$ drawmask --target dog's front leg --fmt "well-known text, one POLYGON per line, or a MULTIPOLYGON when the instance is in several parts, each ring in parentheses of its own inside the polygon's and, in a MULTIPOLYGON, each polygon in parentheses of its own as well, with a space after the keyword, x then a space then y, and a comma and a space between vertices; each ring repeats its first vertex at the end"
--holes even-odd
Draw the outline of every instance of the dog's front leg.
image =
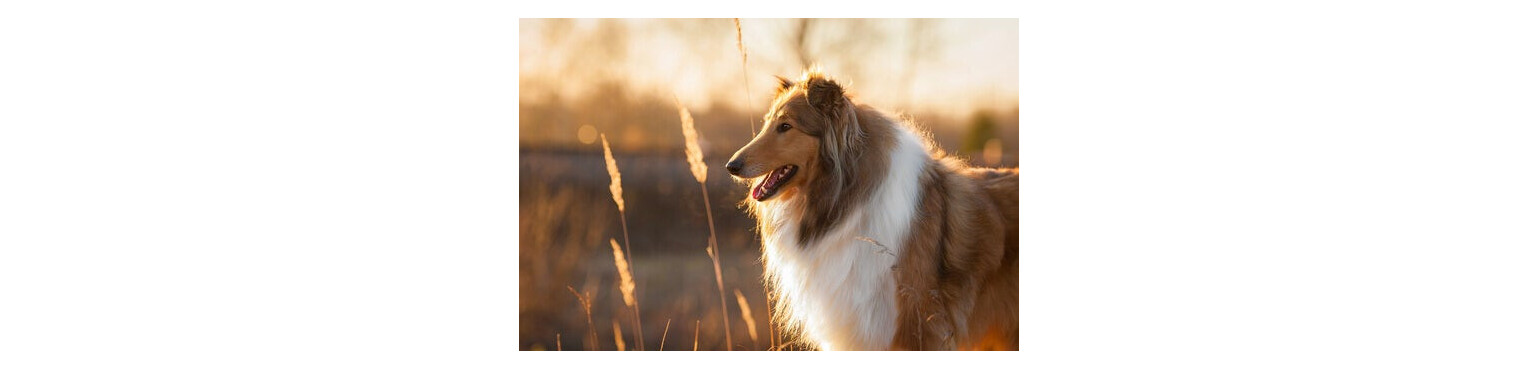
POLYGON ((897 320, 891 350, 949 350, 956 348, 956 325, 945 307, 951 297, 942 294, 941 281, 945 273, 943 265, 944 211, 943 204, 936 202, 925 202, 916 213, 915 229, 910 232, 903 256, 899 258, 893 271, 896 283, 897 320))

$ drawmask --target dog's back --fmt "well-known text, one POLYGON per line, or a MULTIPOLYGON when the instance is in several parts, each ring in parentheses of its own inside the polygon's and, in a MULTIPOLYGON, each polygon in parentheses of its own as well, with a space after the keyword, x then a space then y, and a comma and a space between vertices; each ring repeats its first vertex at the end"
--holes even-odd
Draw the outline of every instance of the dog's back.
POLYGON ((972 179, 985 191, 1004 221, 1004 246, 1003 265, 984 281, 971 318, 971 331, 983 332, 978 340, 964 349, 985 350, 1018 350, 1018 262, 1019 258, 1018 227, 1018 194, 1019 172, 1018 168, 999 169, 995 168, 969 168, 962 173, 972 179))
MULTIPOLYGON (((973 178, 987 193, 1007 222, 1012 228, 1018 225, 1018 198, 1019 168, 969 168, 963 172, 968 177, 973 178)), ((1017 235, 1017 229, 1013 228, 1009 230, 1009 235, 1017 235)), ((1019 245, 1012 241, 1010 244, 1019 245)))

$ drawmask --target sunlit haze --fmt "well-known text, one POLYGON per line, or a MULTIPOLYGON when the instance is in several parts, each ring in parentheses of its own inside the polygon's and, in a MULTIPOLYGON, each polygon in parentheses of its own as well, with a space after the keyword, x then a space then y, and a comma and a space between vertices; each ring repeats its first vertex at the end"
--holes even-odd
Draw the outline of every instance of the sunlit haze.
POLYGON ((773 87, 773 75, 797 76, 803 68, 803 60, 823 66, 826 72, 848 84, 863 101, 892 110, 962 117, 979 110, 1010 112, 1018 107, 1018 21, 1013 19, 883 19, 859 20, 741 19, 742 38, 747 54, 746 87, 733 19, 525 19, 520 21, 520 87, 524 101, 556 95, 568 100, 589 92, 601 81, 621 83, 630 93, 675 96, 694 110, 714 104, 761 112, 773 87))

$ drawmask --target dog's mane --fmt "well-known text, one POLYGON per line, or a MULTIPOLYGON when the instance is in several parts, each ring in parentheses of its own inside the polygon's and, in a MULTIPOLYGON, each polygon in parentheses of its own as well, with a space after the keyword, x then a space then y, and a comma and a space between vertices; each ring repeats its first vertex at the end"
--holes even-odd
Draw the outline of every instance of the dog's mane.
POLYGON ((794 117, 807 132, 819 139, 818 159, 808 170, 809 180, 792 206, 801 216, 796 235, 799 245, 809 245, 838 225, 854 207, 870 200, 871 194, 879 187, 882 176, 890 165, 887 153, 895 144, 896 136, 904 123, 869 105, 854 103, 850 94, 841 86, 818 71, 811 70, 795 81, 782 78, 775 100, 777 108, 769 114, 783 113, 794 117))

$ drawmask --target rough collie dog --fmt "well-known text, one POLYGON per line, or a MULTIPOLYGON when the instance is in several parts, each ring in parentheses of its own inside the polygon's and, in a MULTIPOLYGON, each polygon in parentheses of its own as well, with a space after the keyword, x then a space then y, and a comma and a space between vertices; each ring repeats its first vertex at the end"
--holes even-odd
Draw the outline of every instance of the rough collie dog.
POLYGON ((766 283, 777 295, 776 322, 803 341, 825 350, 857 350, 1018 349, 1018 169, 971 168, 934 147, 926 132, 866 105, 854 103, 841 85, 813 69, 797 80, 781 79, 772 106, 764 118, 763 131, 735 154, 725 168, 742 182, 753 183, 745 206, 757 221, 763 245, 766 283))

